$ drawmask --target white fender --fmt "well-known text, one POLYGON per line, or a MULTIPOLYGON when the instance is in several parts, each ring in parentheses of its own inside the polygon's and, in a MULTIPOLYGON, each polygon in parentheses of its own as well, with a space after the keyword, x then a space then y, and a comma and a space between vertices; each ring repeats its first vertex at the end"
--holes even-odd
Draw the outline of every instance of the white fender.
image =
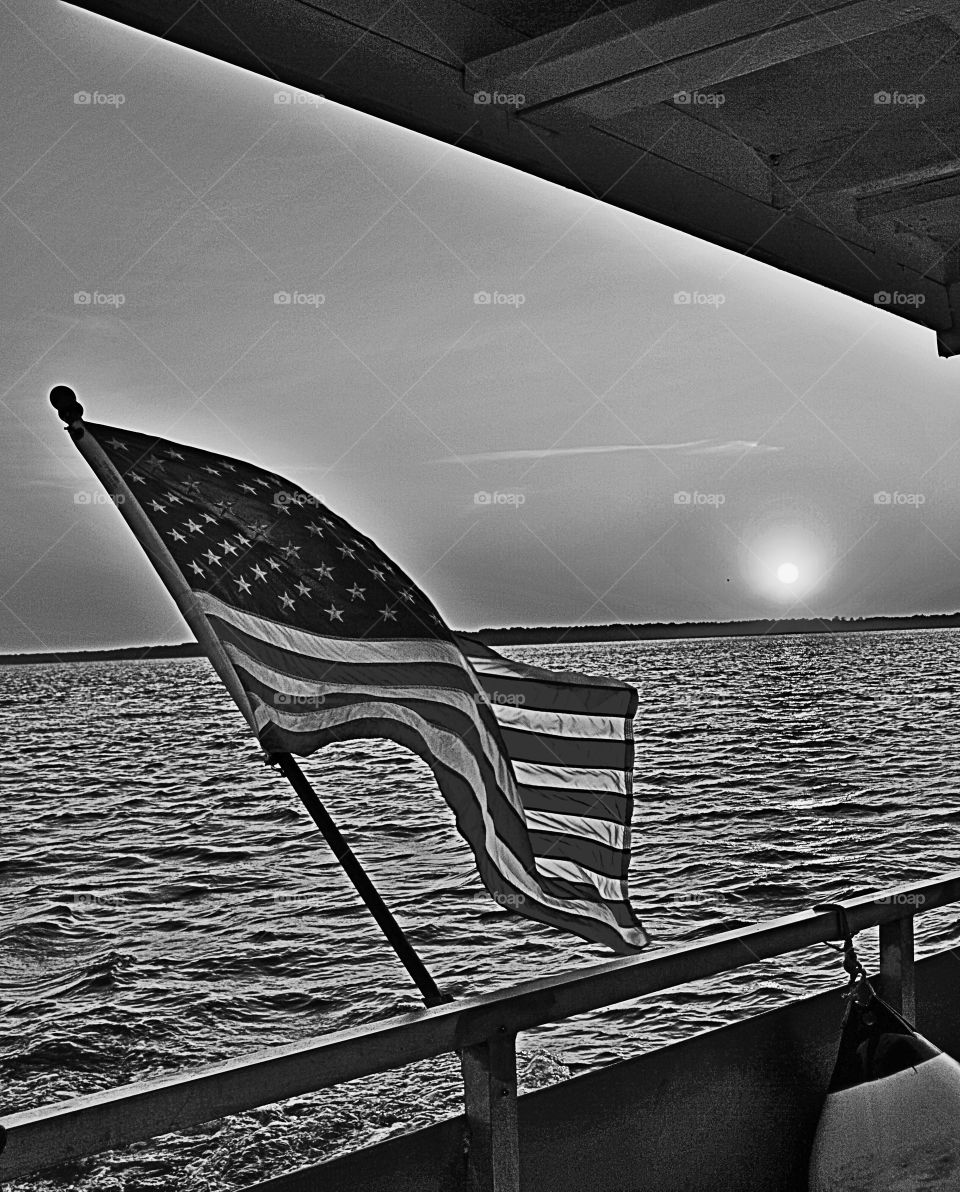
POLYGON ((866 987, 867 992, 852 1001, 841 1039, 836 1067, 820 1118, 811 1157, 808 1188, 812 1192, 960 1192, 960 1064, 932 1045, 866 987))

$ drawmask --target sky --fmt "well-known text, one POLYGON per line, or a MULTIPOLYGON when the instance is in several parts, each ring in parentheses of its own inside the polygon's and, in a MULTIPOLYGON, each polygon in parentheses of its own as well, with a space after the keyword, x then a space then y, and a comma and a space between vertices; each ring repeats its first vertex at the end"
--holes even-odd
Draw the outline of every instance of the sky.
POLYGON ((74 387, 89 417, 243 458, 302 485, 372 538, 426 590, 453 627, 912 614, 960 609, 960 361, 938 358, 933 332, 712 245, 429 139, 48 0, 5 0, 0 7, 0 98, 4 119, 0 406, 0 653, 186 641, 190 634, 139 547, 69 441, 46 396, 55 383, 74 387))

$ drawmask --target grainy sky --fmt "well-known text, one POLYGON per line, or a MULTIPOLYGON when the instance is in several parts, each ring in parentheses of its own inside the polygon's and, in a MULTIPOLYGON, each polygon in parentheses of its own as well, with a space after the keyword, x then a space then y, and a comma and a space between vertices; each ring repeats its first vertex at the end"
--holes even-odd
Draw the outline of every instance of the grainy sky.
POLYGON ((1 88, 6 137, 2 191, 2 559, 0 652, 185 640, 188 631, 114 508, 98 502, 98 489, 46 401, 53 383, 73 385, 91 417, 247 458, 305 486, 371 536, 427 590, 454 626, 936 612, 960 608, 960 361, 939 360, 932 333, 766 266, 327 102, 312 102, 275 84, 53 2, 18 0, 0 6, 1 88), (794 583, 776 578, 784 563, 797 568, 794 583))

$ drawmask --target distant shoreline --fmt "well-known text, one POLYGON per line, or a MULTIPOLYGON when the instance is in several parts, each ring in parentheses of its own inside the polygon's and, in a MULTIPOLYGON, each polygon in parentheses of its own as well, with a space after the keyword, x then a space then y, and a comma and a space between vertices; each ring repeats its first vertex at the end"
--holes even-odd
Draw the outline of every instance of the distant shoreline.
MULTIPOLYGON (((758 620, 696 623, 646 623, 575 626, 520 627, 483 629, 470 633, 490 645, 536 645, 614 641, 639 641, 705 637, 762 636, 956 628, 960 628, 960 612, 945 614, 919 614, 914 616, 822 619, 758 620)), ((175 645, 159 645, 79 651, 51 651, 39 653, 0 654, 0 665, 171 659, 198 657, 204 653, 194 641, 175 645)))

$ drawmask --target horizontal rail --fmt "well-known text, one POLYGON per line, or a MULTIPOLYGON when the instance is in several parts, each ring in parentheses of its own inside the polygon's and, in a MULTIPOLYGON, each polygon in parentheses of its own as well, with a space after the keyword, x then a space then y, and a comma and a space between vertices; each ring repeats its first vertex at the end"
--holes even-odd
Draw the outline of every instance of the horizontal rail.
MULTIPOLYGON (((50 1166, 339 1083, 480 1044, 504 1032, 511 1034, 728 971, 841 937, 836 912, 805 912, 723 933, 664 952, 633 956, 520 984, 490 994, 279 1047, 270 1048, 180 1074, 155 1078, 0 1118, 8 1141, 0 1160, 0 1180, 8 1180, 50 1166)), ((853 933, 960 901, 960 869, 937 878, 843 901, 853 933)))

